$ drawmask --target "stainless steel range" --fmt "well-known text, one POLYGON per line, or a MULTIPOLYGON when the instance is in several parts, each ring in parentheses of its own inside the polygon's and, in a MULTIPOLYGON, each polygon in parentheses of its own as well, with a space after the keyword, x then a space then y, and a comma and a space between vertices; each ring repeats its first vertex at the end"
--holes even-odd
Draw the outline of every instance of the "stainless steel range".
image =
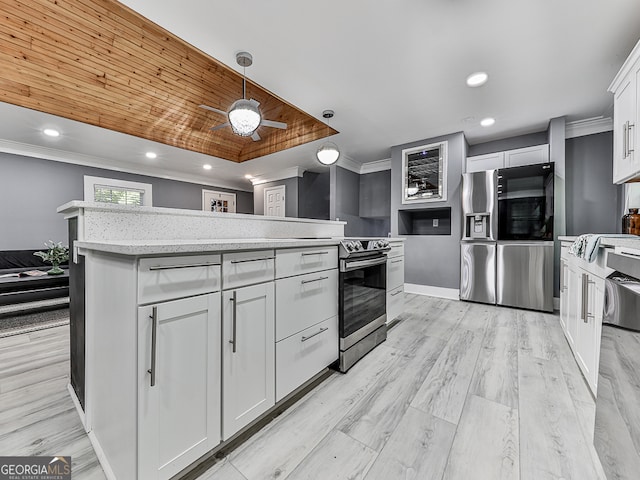
POLYGON ((339 246, 340 269, 339 278, 339 318, 340 354, 338 364, 339 371, 345 372, 378 344, 386 339, 386 251, 390 250, 389 242, 385 239, 344 239, 339 246))

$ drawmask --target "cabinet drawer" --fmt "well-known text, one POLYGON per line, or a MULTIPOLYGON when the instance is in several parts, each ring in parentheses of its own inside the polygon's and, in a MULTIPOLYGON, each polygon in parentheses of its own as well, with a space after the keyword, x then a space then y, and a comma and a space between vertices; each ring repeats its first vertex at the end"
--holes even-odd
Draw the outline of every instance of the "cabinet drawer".
POLYGON ((317 323, 338 314, 338 269, 333 269, 282 279, 276 280, 276 341, 280 341, 317 323))
POLYGON ((401 286, 395 289, 387 291, 387 323, 393 320, 397 317, 403 312, 404 308, 404 286, 401 286))
POLYGON ((333 246, 326 247, 319 247, 276 250, 276 278, 280 278, 330 269, 338 267, 338 260, 337 247, 333 246))
POLYGON ((390 245, 391 250, 389 250, 387 254, 388 258, 396 257, 400 256, 404 256, 404 243, 395 243, 391 242, 390 245))
POLYGON ((274 250, 261 250, 259 251, 242 252, 226 254, 222 255, 222 286, 224 290, 270 281, 274 280, 274 250))
POLYGON ((139 260, 138 273, 138 303, 143 304, 168 300, 212 292, 220 290, 220 255, 199 255, 192 256, 145 258, 139 260))
POLYGON ((397 257, 393 258, 388 258, 387 263, 387 291, 393 290, 403 285, 404 283, 404 257, 397 257))
POLYGON ((335 316, 311 327, 276 344, 276 401, 279 401, 298 387, 338 359, 338 318, 335 316))

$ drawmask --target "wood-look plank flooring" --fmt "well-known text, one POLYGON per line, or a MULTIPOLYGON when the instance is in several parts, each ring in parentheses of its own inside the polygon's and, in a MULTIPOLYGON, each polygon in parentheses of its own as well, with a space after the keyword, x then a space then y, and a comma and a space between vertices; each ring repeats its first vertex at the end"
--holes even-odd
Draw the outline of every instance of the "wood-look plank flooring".
MULTIPOLYGON (((605 480, 592 445, 594 402, 561 331, 557 315, 545 314, 406 294, 406 308, 399 321, 389 332, 388 339, 344 375, 336 373, 198 478, 202 480, 310 480, 315 479, 414 480, 605 480)), ((68 370, 68 326, 0 339, 0 455, 73 455, 73 476, 76 480, 105 478, 66 390, 68 370)))

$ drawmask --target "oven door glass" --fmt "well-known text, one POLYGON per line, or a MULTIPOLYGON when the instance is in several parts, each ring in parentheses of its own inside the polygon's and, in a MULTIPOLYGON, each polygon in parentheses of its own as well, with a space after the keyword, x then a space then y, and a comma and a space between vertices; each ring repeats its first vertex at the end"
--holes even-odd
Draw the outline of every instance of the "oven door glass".
POLYGON ((386 313, 386 262, 376 265, 359 268, 349 271, 340 273, 340 328, 341 338, 346 338, 386 313))
POLYGON ((503 169, 498 170, 498 240, 553 240, 553 187, 554 183, 553 164, 541 164, 528 166, 503 169))

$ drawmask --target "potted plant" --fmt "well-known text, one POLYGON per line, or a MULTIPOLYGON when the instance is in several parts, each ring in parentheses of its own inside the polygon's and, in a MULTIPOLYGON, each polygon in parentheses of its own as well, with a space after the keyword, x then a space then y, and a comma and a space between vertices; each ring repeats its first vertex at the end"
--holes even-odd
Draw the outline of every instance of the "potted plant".
POLYGON ((50 240, 49 242, 45 242, 45 246, 49 249, 46 251, 39 251, 34 253, 34 255, 39 257, 44 261, 51 264, 53 268, 46 272, 50 275, 59 275, 64 273, 64 270, 58 266, 69 259, 69 247, 63 246, 61 242, 55 243, 50 240))

